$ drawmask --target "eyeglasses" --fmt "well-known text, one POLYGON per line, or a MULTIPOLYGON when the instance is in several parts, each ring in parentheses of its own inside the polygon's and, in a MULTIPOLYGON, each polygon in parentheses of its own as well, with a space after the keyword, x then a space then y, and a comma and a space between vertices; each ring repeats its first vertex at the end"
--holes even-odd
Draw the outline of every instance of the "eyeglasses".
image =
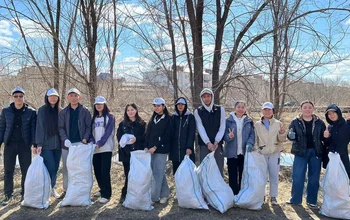
POLYGON ((21 96, 14 95, 16 96, 13 96, 13 98, 23 98, 24 96, 19 95, 21 96))

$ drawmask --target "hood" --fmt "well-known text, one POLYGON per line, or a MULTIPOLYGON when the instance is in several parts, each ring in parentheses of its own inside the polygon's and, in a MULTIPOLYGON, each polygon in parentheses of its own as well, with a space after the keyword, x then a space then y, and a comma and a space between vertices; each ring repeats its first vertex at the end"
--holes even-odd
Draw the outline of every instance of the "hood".
MULTIPOLYGON (((303 114, 300 114, 294 118, 298 120, 300 121, 303 120, 302 115, 303 114)), ((313 119, 312 120, 316 121, 320 119, 317 115, 313 114, 312 117, 313 119)))
POLYGON ((342 116, 342 113, 339 107, 335 104, 332 104, 328 106, 325 112, 325 116, 326 120, 328 123, 328 124, 332 125, 336 123, 336 122, 341 123, 345 122, 345 120, 342 116), (338 120, 335 122, 329 119, 327 112, 329 111, 332 110, 336 112, 338 116, 338 120))
POLYGON ((213 110, 212 109, 214 104, 214 95, 213 91, 208 88, 205 88, 201 91, 200 96, 201 102, 203 107, 209 112, 213 110), (209 94, 213 95, 212 96, 211 104, 208 106, 203 102, 202 98, 201 98, 203 94, 207 94, 205 93, 209 94))
POLYGON ((185 102, 186 103, 185 106, 184 111, 186 116, 187 110, 188 112, 188 107, 187 100, 183 97, 179 97, 175 102, 175 113, 173 114, 178 113, 175 115, 180 115, 176 104, 180 99, 183 99, 185 102))

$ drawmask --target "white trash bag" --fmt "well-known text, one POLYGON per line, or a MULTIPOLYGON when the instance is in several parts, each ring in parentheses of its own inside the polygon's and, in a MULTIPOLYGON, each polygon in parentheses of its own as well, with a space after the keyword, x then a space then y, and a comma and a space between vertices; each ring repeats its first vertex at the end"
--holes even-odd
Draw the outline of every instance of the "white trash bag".
POLYGON ((25 180, 25 184, 24 199, 21 204, 21 205, 35 208, 44 209, 48 208, 50 203, 49 199, 51 191, 51 181, 50 176, 41 156, 38 155, 33 158, 31 165, 29 166, 25 180))
POLYGON ((215 152, 211 152, 205 157, 200 165, 196 171, 197 171, 202 190, 207 201, 214 208, 222 213, 226 212, 229 208, 233 207, 234 197, 232 190, 222 177, 214 157, 215 152))
POLYGON ((187 154, 175 173, 175 179, 176 193, 179 206, 183 208, 200 209, 209 209, 205 201, 204 200, 201 188, 196 170, 196 166, 187 154))
POLYGON ((139 150, 131 152, 130 166, 130 170, 128 176, 128 184, 126 198, 124 202, 123 201, 123 206, 127 208, 139 210, 153 210, 152 202, 151 197, 151 183, 152 179, 151 158, 151 154, 146 152, 142 150, 139 150))
POLYGON ((77 145, 72 145, 69 149, 67 159, 68 181, 68 186, 67 191, 65 197, 57 206, 86 206, 91 204, 92 202, 90 198, 93 184, 92 162, 95 145, 91 144, 81 144, 77 145))
POLYGON ((253 210, 261 210, 264 203, 265 189, 267 178, 267 166, 266 161, 263 155, 257 152, 253 151, 254 152, 246 152, 244 160, 244 167, 242 177, 241 188, 239 194, 235 196, 235 205, 242 208, 253 210))
POLYGON ((322 181, 323 197, 323 202, 320 213, 326 216, 334 218, 345 219, 350 219, 350 190, 349 179, 347 173, 338 153, 334 153, 330 152, 328 155, 329 159, 325 175, 322 181))

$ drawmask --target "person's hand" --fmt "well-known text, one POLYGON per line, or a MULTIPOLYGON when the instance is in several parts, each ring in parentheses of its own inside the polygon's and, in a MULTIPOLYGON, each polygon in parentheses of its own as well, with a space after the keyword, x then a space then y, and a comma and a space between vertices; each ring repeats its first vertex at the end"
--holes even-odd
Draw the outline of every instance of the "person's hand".
POLYGON ((148 150, 149 153, 153 154, 156 150, 157 148, 155 146, 149 149, 148 150))
POLYGON ((280 128, 279 132, 280 134, 284 134, 286 131, 282 123, 280 124, 280 128))
POLYGON ((295 135, 295 131, 294 133, 293 128, 290 129, 288 134, 289 138, 294 140, 296 136, 295 135))
POLYGON ((42 147, 40 146, 38 146, 36 150, 36 153, 39 154, 42 152, 42 147))
POLYGON ((207 144, 208 150, 213 151, 214 151, 215 146, 210 142, 207 144))
POLYGON ((218 142, 214 142, 214 150, 215 152, 218 147, 219 142, 218 144, 218 142))
POLYGON ((96 144, 95 147, 95 149, 99 149, 101 147, 96 144))
POLYGON ((37 148, 33 147, 32 150, 32 154, 36 155, 37 153, 37 148))
POLYGON ((326 130, 324 132, 324 138, 329 138, 330 137, 330 133, 328 129, 328 127, 326 127, 326 130))
POLYGON ((246 146, 246 150, 247 152, 251 152, 254 151, 254 146, 251 144, 247 144, 246 146))
POLYGON ((191 155, 192 154, 192 150, 191 149, 187 149, 186 151, 186 155, 191 155))
POLYGON ((132 138, 130 138, 130 140, 132 143, 132 144, 136 142, 136 137, 132 138))
POLYGON ((233 139, 235 135, 234 134, 234 129, 232 128, 233 129, 228 128, 229 132, 229 138, 232 139, 233 139))
POLYGON ((64 143, 64 146, 68 148, 72 146, 72 142, 71 144, 70 140, 66 139, 64 143))
POLYGON ((86 138, 85 140, 84 138, 82 141, 83 144, 86 144, 87 142, 86 138))

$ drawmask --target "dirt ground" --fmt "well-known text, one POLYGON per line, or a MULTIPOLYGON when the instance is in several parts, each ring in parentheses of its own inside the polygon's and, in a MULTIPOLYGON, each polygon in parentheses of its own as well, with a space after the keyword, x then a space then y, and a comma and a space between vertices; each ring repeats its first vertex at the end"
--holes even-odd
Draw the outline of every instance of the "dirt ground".
MULTIPOLYGON (((173 199, 174 187, 174 181, 171 172, 171 162, 168 162, 167 167, 168 181, 172 194, 167 204, 155 204, 155 208, 151 211, 138 211, 125 208, 119 203, 119 199, 124 181, 123 170, 122 166, 117 163, 113 163, 111 172, 112 180, 113 194, 110 202, 104 205, 97 203, 97 202, 87 207, 55 207, 59 201, 51 197, 51 204, 49 208, 45 210, 40 210, 21 206, 19 202, 20 198, 20 170, 16 167, 14 200, 8 206, 0 207, 0 219, 187 219, 192 220, 199 219, 203 220, 222 219, 329 219, 319 214, 319 210, 310 210, 304 202, 302 206, 294 206, 284 203, 289 199, 291 183, 291 167, 281 167, 280 177, 279 194, 278 198, 279 206, 272 206, 269 202, 263 206, 263 209, 259 211, 253 211, 236 208, 232 208, 223 214, 210 207, 210 211, 204 210, 196 210, 184 209, 179 207, 177 201, 173 199)), ((3 168, 1 165, 0 170, 0 187, 1 189, 0 198, 3 198, 3 168)), ((60 171, 57 183, 57 191, 62 192, 62 175, 60 171)), ((99 190, 95 181, 92 193, 93 194, 99 190)), ((321 206, 322 197, 320 191, 319 202, 321 206)), ((225 177, 227 182, 227 171, 225 177)), ((92 201, 96 201, 95 197, 92 201)))

